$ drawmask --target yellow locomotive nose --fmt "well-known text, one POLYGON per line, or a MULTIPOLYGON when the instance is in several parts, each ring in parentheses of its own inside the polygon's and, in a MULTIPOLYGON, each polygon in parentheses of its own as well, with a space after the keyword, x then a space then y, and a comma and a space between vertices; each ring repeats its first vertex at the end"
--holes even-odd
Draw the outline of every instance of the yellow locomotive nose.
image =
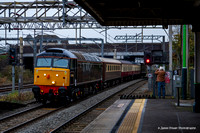
POLYGON ((69 69, 57 68, 35 68, 34 79, 34 84, 37 85, 57 86, 69 86, 70 82, 69 80, 69 79, 71 79, 66 77, 70 77, 70 71, 69 69))

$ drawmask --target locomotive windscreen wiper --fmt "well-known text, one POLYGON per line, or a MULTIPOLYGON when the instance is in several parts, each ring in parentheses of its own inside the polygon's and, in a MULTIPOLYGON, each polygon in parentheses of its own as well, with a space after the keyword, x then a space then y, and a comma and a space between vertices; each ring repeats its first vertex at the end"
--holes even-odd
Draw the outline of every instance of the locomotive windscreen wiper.
POLYGON ((44 58, 47 63, 48 63, 48 62, 45 56, 43 55, 42 57, 44 58))

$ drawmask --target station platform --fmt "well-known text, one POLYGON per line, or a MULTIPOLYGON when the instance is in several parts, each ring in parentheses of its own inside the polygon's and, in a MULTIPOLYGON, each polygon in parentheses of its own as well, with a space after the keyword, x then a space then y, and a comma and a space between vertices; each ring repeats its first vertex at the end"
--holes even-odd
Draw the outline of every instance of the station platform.
POLYGON ((82 130, 82 133, 116 133, 114 132, 123 133, 153 133, 158 132, 187 133, 189 132, 194 133, 200 132, 200 113, 192 113, 192 106, 186 106, 176 107, 176 99, 171 99, 165 98, 167 99, 140 99, 118 100, 108 108, 92 122, 88 126, 82 130))

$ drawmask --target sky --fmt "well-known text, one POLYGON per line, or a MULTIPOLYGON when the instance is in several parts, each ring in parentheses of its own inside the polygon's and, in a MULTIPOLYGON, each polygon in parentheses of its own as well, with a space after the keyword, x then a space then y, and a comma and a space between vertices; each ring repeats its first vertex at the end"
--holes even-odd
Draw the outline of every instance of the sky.
MULTIPOLYGON (((110 43, 121 43, 125 41, 120 41, 114 40, 114 37, 118 35, 133 35, 140 34, 142 31, 142 29, 120 29, 122 30, 116 29, 109 29, 107 32, 108 35, 107 40, 110 43)), ((87 38, 100 38, 105 39, 105 32, 100 32, 103 30, 101 29, 82 29, 81 32, 81 36, 87 38)), ((67 38, 65 37, 74 38, 76 37, 75 32, 75 30, 65 29, 61 30, 47 31, 44 31, 44 34, 56 35, 62 38, 67 38)), ((165 37, 165 41, 168 41, 168 35, 167 37, 168 29, 145 29, 144 27, 143 31, 143 35, 164 35, 165 37)), ((18 32, 20 37, 25 37, 29 34, 33 35, 34 33, 34 31, 23 30, 18 32)), ((13 31, 7 33, 9 37, 17 37, 17 31, 13 31)), ((0 2, 14 2, 14 0, 0 0, 0 2)), ((15 0, 18 2, 30 1, 30 2, 35 0, 15 0)), ((1 32, 0 35, 0 37, 5 37, 5 32, 1 32)), ((36 33, 41 35, 41 31, 37 31, 36 33)), ((77 36, 79 37, 79 29, 78 32, 77 36)), ((143 41, 146 42, 151 42, 151 40, 147 41, 143 41)), ((12 41, 9 43, 15 43, 14 41, 12 42, 12 41)), ((134 41, 128 41, 131 42, 136 42, 134 41)), ((37 1, 41 1, 43 0, 39 0, 37 1)), ((158 42, 160 41, 156 41, 154 42, 158 42)), ((159 40, 162 41, 162 40, 163 39, 159 40)), ((0 42, 1 44, 3 43, 1 42, 0 42)))

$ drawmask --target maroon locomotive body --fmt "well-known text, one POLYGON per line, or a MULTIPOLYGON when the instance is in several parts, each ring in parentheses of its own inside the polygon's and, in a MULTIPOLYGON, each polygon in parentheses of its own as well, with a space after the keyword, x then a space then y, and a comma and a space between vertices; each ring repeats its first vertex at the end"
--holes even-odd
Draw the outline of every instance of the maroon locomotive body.
POLYGON ((41 53, 37 56, 37 60, 36 65, 34 72, 34 84, 33 91, 35 98, 39 101, 46 103, 47 100, 52 101, 56 99, 63 101, 73 100, 86 95, 96 93, 98 90, 118 84, 125 80, 133 79, 133 77, 140 74, 140 65, 133 64, 127 61, 121 61, 114 59, 105 58, 101 58, 96 56, 84 53, 72 52, 65 49, 55 48, 51 48, 41 53))

